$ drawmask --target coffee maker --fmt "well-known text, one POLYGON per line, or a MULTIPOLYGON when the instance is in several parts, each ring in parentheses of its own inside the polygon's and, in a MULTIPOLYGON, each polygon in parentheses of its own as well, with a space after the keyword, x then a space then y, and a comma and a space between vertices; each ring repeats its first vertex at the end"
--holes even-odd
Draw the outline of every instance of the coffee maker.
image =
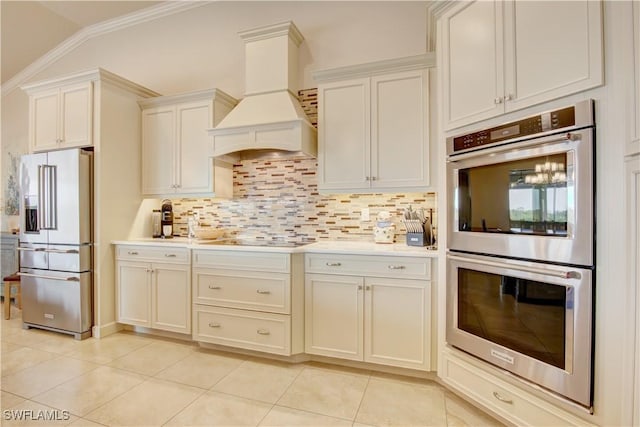
POLYGON ((172 238, 173 230, 173 214, 171 201, 167 199, 162 201, 161 216, 162 238, 172 238))

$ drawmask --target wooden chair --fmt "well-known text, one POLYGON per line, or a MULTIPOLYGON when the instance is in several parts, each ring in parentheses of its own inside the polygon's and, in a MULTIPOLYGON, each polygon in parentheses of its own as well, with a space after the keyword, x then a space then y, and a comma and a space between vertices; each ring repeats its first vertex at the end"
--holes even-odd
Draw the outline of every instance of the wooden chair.
POLYGON ((20 276, 16 273, 12 274, 3 278, 4 290, 4 311, 5 319, 10 319, 10 312, 11 288, 16 286, 16 296, 15 294, 17 308, 22 309, 22 302, 21 287, 20 276))

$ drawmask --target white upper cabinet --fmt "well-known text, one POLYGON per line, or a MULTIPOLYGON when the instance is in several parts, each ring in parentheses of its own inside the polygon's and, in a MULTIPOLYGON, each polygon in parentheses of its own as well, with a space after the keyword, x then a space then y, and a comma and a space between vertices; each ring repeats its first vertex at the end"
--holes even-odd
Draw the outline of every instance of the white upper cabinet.
POLYGON ((29 97, 29 152, 38 152, 80 147, 100 146, 100 138, 111 132, 104 125, 117 117, 118 122, 122 122, 118 115, 123 115, 122 107, 118 102, 119 98, 114 93, 128 92, 134 99, 159 95, 152 91, 105 70, 100 68, 27 84, 21 87, 29 97))
POLYGON ((602 4, 597 1, 561 1, 545 2, 523 1, 475 1, 459 3, 446 12, 438 23, 438 47, 442 64, 443 118, 445 130, 451 129, 599 86, 603 83, 603 67, 602 4))
POLYGON ((67 85, 52 89, 46 89, 42 91, 35 91, 30 95, 29 138, 31 152, 45 151, 65 148, 91 146, 93 142, 92 134, 93 124, 93 87, 92 82, 83 82, 78 84, 67 85))
POLYGON ((142 192, 147 195, 196 194, 215 194, 219 196, 230 196, 232 189, 231 167, 220 163, 216 166, 214 158, 211 157, 212 141, 207 131, 218 123, 238 101, 218 90, 210 90, 190 94, 152 98, 140 102, 142 109, 142 192))
POLYGON ((640 153, 640 2, 632 2, 633 24, 633 41, 634 63, 633 67, 634 71, 633 80, 633 93, 631 97, 632 103, 629 109, 630 119, 629 117, 630 127, 630 139, 627 150, 627 154, 640 153))
POLYGON ((429 185, 429 84, 427 67, 432 65, 433 59, 429 54, 413 57, 316 72, 313 77, 319 82, 318 93, 318 128, 319 136, 318 159, 318 186, 320 191, 347 192, 401 191, 426 189, 429 185))

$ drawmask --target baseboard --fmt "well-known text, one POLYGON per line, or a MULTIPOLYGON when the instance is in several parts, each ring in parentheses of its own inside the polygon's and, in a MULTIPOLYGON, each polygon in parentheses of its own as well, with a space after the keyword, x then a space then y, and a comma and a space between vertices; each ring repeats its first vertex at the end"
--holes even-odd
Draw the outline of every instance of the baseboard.
POLYGON ((116 322, 112 322, 104 325, 94 325, 92 328, 92 336, 99 339, 118 332, 124 329, 122 325, 116 322))

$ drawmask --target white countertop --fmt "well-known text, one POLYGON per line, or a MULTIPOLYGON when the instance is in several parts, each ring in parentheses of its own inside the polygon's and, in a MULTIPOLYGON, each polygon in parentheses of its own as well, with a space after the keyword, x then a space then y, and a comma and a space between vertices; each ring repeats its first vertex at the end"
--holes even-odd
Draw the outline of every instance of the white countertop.
POLYGON ((408 246, 404 243, 384 244, 377 244, 373 242, 361 241, 321 241, 298 247, 249 246, 242 246, 211 244, 211 241, 176 237, 169 239, 146 238, 112 241, 112 244, 123 245, 152 246, 165 246, 187 248, 192 249, 244 251, 292 253, 318 253, 372 255, 399 256, 436 257, 438 253, 437 250, 432 250, 422 247, 408 246))

